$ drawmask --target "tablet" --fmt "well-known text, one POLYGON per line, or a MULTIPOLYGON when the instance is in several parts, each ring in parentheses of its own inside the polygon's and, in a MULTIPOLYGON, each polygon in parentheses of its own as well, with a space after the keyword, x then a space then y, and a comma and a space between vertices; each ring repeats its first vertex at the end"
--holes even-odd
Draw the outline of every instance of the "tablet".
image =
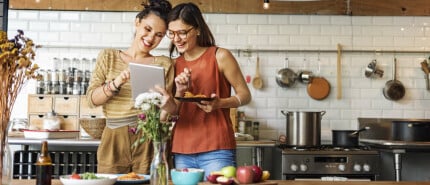
POLYGON ((151 88, 152 89, 157 85, 161 87, 165 88, 165 79, 164 68, 160 66, 147 65, 143 64, 134 63, 130 63, 129 62, 131 87, 133 101, 140 94, 145 92, 149 92, 151 88))

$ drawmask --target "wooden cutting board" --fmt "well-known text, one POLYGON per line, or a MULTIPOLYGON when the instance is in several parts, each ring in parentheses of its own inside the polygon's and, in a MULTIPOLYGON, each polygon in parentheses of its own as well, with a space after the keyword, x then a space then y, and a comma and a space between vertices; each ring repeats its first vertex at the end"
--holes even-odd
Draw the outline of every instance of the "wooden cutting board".
MULTIPOLYGON (((278 183, 273 181, 264 181, 262 182, 250 184, 246 184, 249 185, 278 185, 278 183)), ((201 185, 215 185, 209 182, 202 182, 198 184, 201 185)))

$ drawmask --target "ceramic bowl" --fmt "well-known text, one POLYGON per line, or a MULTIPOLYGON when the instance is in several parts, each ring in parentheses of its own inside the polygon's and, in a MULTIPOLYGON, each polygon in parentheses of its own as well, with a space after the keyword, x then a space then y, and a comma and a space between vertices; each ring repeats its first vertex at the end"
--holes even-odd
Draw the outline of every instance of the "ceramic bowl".
POLYGON ((171 169, 171 177, 173 184, 178 185, 197 185, 198 183, 203 181, 204 174, 204 170, 202 169, 191 168, 188 168, 184 169, 171 169))
POLYGON ((98 179, 71 179, 70 176, 72 175, 64 175, 60 176, 60 181, 61 181, 63 185, 112 185, 116 183, 117 177, 116 175, 102 174, 96 174, 97 177, 102 177, 98 179))

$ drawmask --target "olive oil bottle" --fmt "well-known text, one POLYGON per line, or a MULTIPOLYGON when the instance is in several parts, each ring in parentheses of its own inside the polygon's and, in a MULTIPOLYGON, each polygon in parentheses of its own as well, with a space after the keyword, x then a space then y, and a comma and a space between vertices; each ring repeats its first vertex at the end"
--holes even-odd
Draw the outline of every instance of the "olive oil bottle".
POLYGON ((51 185, 52 171, 52 161, 50 156, 48 152, 48 145, 47 141, 43 141, 42 143, 41 150, 40 154, 36 163, 36 185, 51 185))

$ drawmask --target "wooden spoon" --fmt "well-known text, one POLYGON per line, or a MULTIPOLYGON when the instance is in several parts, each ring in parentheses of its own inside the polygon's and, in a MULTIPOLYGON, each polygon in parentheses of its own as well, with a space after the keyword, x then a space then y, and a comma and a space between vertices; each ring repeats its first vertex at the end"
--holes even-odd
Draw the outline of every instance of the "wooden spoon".
POLYGON ((261 89, 263 86, 263 81, 261 77, 260 78, 259 63, 259 57, 257 57, 256 66, 256 72, 255 76, 252 81, 253 87, 256 89, 261 89))

